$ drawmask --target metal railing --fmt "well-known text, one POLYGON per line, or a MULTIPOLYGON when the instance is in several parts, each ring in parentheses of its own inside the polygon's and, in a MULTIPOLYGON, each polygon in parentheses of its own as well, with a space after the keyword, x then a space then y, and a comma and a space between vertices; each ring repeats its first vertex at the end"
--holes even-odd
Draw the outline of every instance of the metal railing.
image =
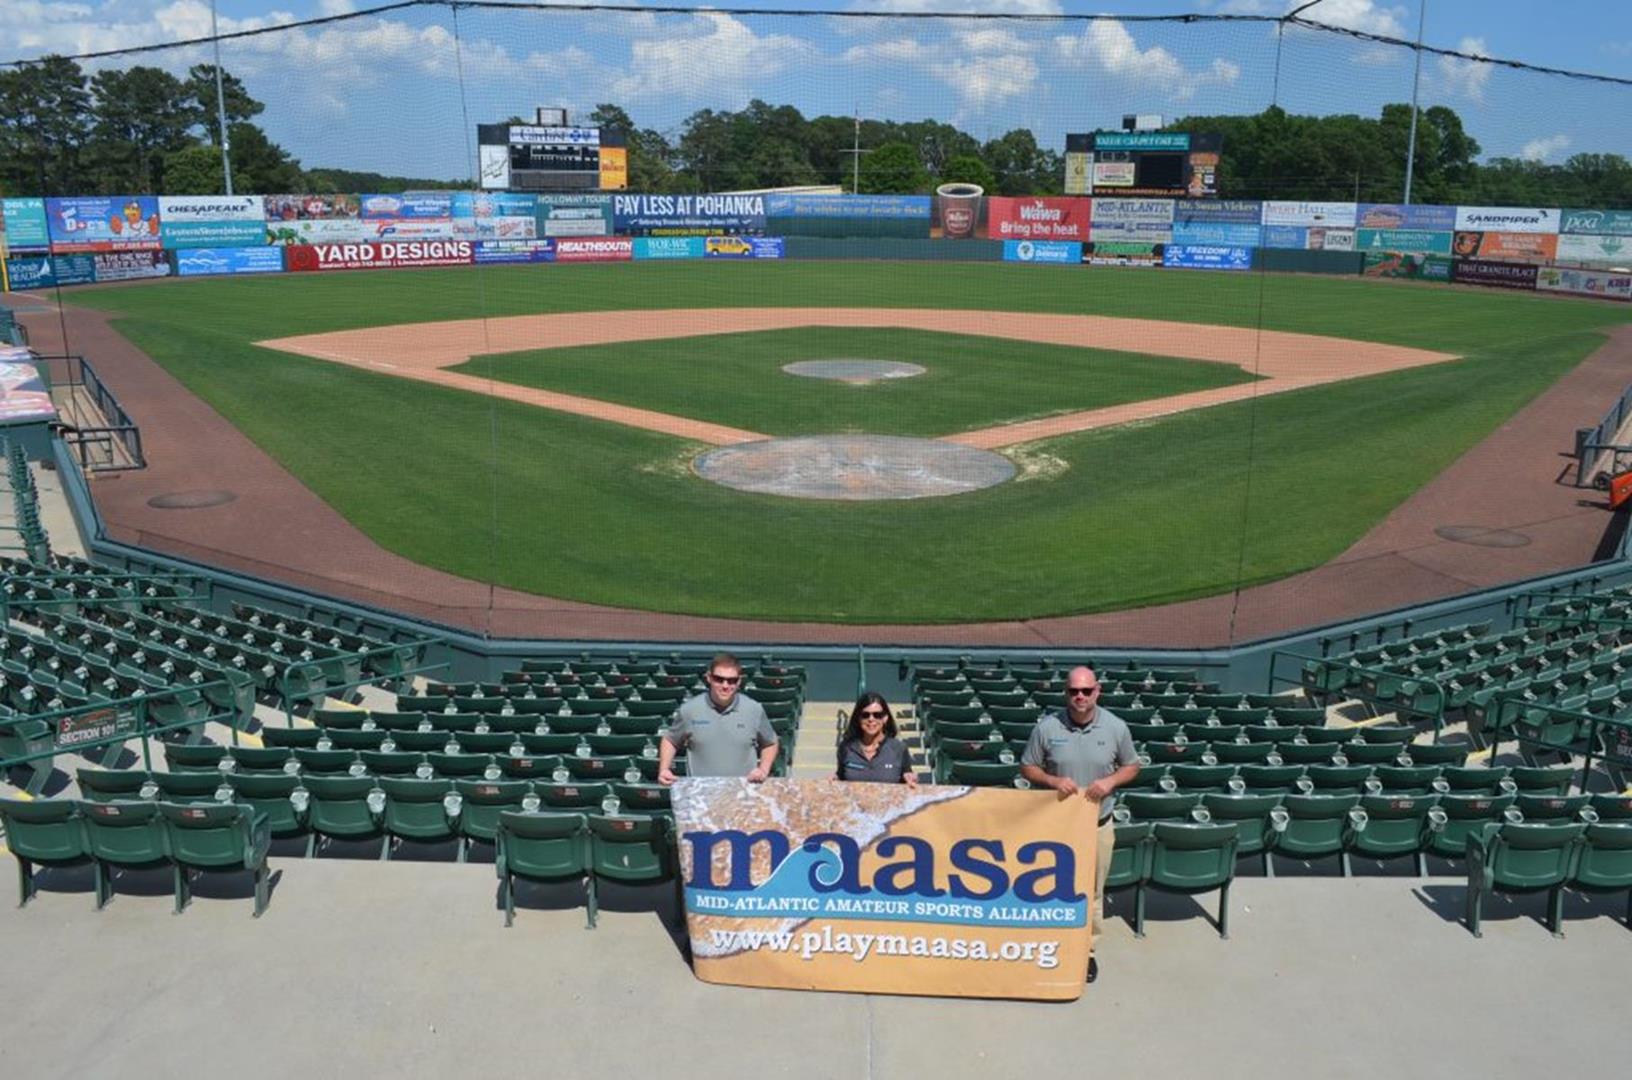
POLYGON ((1559 752, 1568 758, 1581 751, 1584 757, 1579 787, 1585 793, 1595 759, 1621 769, 1632 769, 1632 717, 1606 717, 1578 709, 1568 709, 1556 704, 1527 700, 1521 697, 1502 698, 1497 707, 1494 726, 1487 726, 1493 760, 1505 733, 1517 744, 1559 752), (1524 727, 1538 728, 1545 724, 1544 718, 1530 724, 1526 718, 1538 712, 1542 718, 1555 717, 1571 723, 1578 734, 1585 724, 1584 747, 1581 735, 1563 742, 1553 741, 1543 735, 1525 731, 1524 727), (1611 732, 1616 736, 1613 742, 1607 737, 1611 732))
POLYGON ((1632 412, 1632 385, 1628 385, 1595 427, 1579 429, 1576 434, 1576 454, 1575 487, 1592 487, 1594 477, 1590 474, 1603 454, 1612 454, 1610 473, 1619 471, 1621 454, 1632 455, 1632 445, 1618 444, 1613 441, 1632 412))
POLYGON ((115 471, 145 468, 145 458, 139 429, 87 360, 79 354, 52 354, 40 358, 50 364, 53 385, 80 387, 107 423, 88 427, 64 426, 62 433, 63 441, 71 448, 80 467, 87 471, 115 471), (115 446, 122 449, 127 460, 122 462, 115 446))
POLYGON ((1336 692, 1365 703, 1369 706, 1386 705, 1406 719, 1417 716, 1427 717, 1432 722, 1433 732, 1432 741, 1437 744, 1441 741, 1448 695, 1441 682, 1430 676, 1406 674, 1384 668, 1374 668, 1338 658, 1312 656, 1288 651, 1277 650, 1271 653, 1267 691, 1274 694, 1277 682, 1307 688, 1303 680, 1302 664, 1313 663, 1325 669, 1337 669, 1356 674, 1382 677, 1413 685, 1412 702, 1402 706, 1394 695, 1382 695, 1366 691, 1348 681, 1336 692), (1290 677, 1276 674, 1277 663, 1284 657, 1300 662, 1299 674, 1290 677), (1431 711, 1418 705, 1418 695, 1431 691, 1433 703, 1431 711))
POLYGON ((419 642, 401 642, 384 645, 362 652, 341 652, 339 656, 288 664, 278 679, 278 691, 284 707, 286 726, 294 727, 294 701, 311 695, 314 691, 297 689, 297 681, 312 685, 314 676, 324 679, 320 684, 323 696, 337 696, 359 687, 403 680, 411 681, 415 676, 451 668, 451 656, 438 662, 411 665, 389 675, 374 674, 340 684, 327 683, 324 668, 326 663, 338 658, 366 663, 369 658, 403 652, 407 649, 419 649, 441 644, 446 652, 452 652, 447 643, 438 639, 426 639, 419 642))
POLYGON ((100 701, 33 714, 18 714, 0 718, 0 731, 11 731, 25 724, 46 723, 52 730, 52 745, 50 749, 0 759, 0 773, 66 752, 84 756, 87 752, 121 745, 133 738, 141 739, 144 767, 151 771, 152 765, 150 738, 170 732, 196 727, 214 721, 230 724, 237 742, 237 726, 228 723, 234 714, 214 711, 202 716, 192 716, 169 723, 156 725, 149 723, 149 714, 155 705, 183 695, 199 694, 231 684, 222 679, 119 699, 100 701), (74 725, 64 722, 105 712, 110 713, 109 733, 86 739, 63 740, 73 734, 74 725))

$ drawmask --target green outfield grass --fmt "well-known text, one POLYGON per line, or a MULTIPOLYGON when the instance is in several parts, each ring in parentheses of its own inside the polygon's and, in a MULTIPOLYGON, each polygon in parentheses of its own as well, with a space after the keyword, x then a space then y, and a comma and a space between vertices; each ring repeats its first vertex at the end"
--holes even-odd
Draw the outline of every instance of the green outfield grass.
POLYGON ((529 351, 474 358, 453 369, 471 375, 687 416, 774 435, 856 432, 935 436, 1033 418, 1191 392, 1248 381, 1252 377, 1233 365, 908 329, 807 327, 792 329, 529 351), (783 364, 835 358, 901 360, 925 366, 925 374, 859 386, 787 374, 783 364))
POLYGON ((70 302, 117 312, 117 327, 384 547, 431 566, 518 589, 633 608, 727 616, 844 621, 976 621, 1115 609, 1204 595, 1309 569, 1344 550, 1409 495, 1580 360, 1632 311, 1601 303, 1338 278, 1012 267, 986 264, 787 263, 544 267, 288 276, 78 290, 70 302), (965 496, 900 503, 812 503, 730 491, 695 478, 685 465, 695 447, 671 438, 258 348, 255 339, 360 326, 565 310, 654 309, 751 305, 952 307, 1110 314, 1330 334, 1452 351, 1466 359, 1054 440, 1025 449, 1026 479, 965 496))

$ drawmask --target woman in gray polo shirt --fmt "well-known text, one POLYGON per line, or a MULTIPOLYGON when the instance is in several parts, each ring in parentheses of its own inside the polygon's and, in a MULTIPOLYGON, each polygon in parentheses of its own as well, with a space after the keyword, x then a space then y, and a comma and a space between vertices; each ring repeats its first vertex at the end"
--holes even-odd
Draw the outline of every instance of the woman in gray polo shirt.
POLYGON ((917 787, 917 777, 912 768, 909 750, 897 736, 897 728, 888 704, 879 693, 868 691, 858 697, 838 747, 836 780, 847 781, 905 783, 910 787, 917 787))

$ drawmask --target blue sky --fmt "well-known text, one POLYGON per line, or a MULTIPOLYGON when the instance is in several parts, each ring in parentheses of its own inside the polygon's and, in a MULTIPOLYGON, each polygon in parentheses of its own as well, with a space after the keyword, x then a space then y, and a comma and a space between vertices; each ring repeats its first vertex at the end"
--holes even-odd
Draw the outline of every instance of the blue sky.
MULTIPOLYGON (((1295 30, 1286 37, 1277 81, 1275 35, 1266 24, 1154 24, 1105 18, 1089 22, 999 22, 600 14, 462 11, 456 29, 447 9, 415 9, 325 27, 288 31, 223 46, 223 60, 268 106, 263 126, 305 163, 434 177, 469 176, 470 124, 556 103, 581 111, 602 100, 622 104, 640 124, 672 133, 697 108, 738 108, 754 97, 804 110, 906 120, 930 117, 953 122, 984 139, 1026 125, 1047 145, 1061 146, 1065 133, 1114 124, 1123 113, 1254 113, 1275 100, 1292 112, 1374 115, 1383 102, 1410 99, 1412 54, 1334 35, 1295 30)), ((1455 107, 1488 153, 1558 162, 1574 152, 1603 150, 1632 155, 1632 89, 1515 72, 1496 65, 1428 57, 1422 68, 1423 102, 1455 107)), ((1428 0, 1427 43, 1468 52, 1632 79, 1632 4, 1600 0, 1428 0)), ((0 51, 7 59, 181 40, 209 33, 207 0, 6 0, 0 7, 0 51)), ((1091 13, 1105 8, 1072 0, 792 0, 756 0, 753 6, 943 12, 1091 13)), ((1420 0, 1325 0, 1306 14, 1323 22, 1392 36, 1415 37, 1420 0)), ((220 0, 222 30, 270 25, 367 6, 349 0, 220 0)), ((1294 0, 1121 0, 1109 6, 1119 15, 1206 13, 1281 14, 1294 0)), ((138 57, 178 71, 209 56, 194 48, 138 57)))

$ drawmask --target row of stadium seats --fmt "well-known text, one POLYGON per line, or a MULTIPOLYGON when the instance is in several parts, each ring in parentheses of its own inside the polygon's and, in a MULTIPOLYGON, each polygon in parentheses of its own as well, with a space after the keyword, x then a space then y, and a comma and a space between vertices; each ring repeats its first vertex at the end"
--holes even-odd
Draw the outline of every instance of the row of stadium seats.
POLYGON ((16 546, 32 560, 43 560, 49 558, 48 538, 41 522, 37 489, 22 444, 0 435, 0 456, 4 461, 4 476, 11 495, 13 511, 13 524, 11 528, 16 534, 16 546))

